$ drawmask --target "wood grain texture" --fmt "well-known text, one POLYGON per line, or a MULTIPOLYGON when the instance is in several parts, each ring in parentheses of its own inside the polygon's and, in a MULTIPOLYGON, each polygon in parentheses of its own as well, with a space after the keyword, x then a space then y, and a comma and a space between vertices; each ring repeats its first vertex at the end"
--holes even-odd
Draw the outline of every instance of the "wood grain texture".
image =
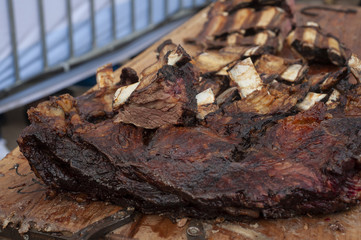
POLYGON ((156 62, 156 56, 155 52, 157 47, 163 42, 168 39, 171 39, 175 44, 180 44, 184 47, 188 54, 194 56, 202 50, 193 45, 184 43, 184 38, 196 36, 201 29, 202 29, 203 25, 207 19, 208 8, 205 8, 193 17, 187 21, 187 22, 160 39, 147 49, 136 57, 117 70, 115 72, 115 76, 120 76, 121 70, 124 67, 131 67, 139 73, 146 67, 155 62, 156 62))
POLYGON ((4 227, 9 224, 19 225, 19 232, 25 232, 31 228, 41 231, 54 232, 61 232, 69 234, 75 233, 89 225, 117 212, 121 209, 121 207, 108 204, 104 202, 83 202, 81 198, 77 201, 64 194, 60 194, 51 200, 46 200, 46 187, 39 182, 31 170, 27 161, 17 148, 0 161, 0 222, 4 227), (17 174, 14 168, 15 163, 19 165, 17 174))
MULTIPOLYGON (((80 203, 65 195, 59 195, 50 200, 45 200, 45 187, 33 181, 35 179, 26 161, 17 148, 4 159, 0 163, 0 223, 6 225, 12 222, 18 224, 21 232, 26 232, 29 228, 47 232, 62 232, 70 235, 91 224, 113 214, 122 208, 101 202, 88 202, 80 203), (19 176, 13 168, 15 163, 19 164, 19 172, 27 176, 19 176), (18 194, 20 189, 24 194, 18 194)), ((325 239, 352 240, 361 239, 361 205, 350 210, 344 212, 322 216, 306 216, 288 219, 270 220, 260 220, 249 222, 240 222, 202 221, 208 239, 220 240, 233 239, 325 239)), ((161 216, 146 216, 138 215, 133 222, 118 229, 108 235, 108 239, 186 239, 186 230, 190 220, 183 224, 172 223, 169 219, 161 216)), ((348 47, 361 57, 361 11, 359 7, 357 15, 324 11, 319 11, 318 17, 309 17, 297 14, 297 24, 301 25, 308 21, 316 21, 327 32, 334 34, 348 47)), ((172 39, 174 43, 182 44, 191 55, 195 56, 200 50, 192 45, 184 44, 183 39, 197 35, 206 20, 207 8, 196 15, 185 24, 164 37, 125 65, 139 71, 156 61, 154 52, 157 46, 166 39, 172 39)), ((116 70, 116 76, 120 75, 121 69, 116 70)), ((298 10, 304 6, 297 6, 298 10)))

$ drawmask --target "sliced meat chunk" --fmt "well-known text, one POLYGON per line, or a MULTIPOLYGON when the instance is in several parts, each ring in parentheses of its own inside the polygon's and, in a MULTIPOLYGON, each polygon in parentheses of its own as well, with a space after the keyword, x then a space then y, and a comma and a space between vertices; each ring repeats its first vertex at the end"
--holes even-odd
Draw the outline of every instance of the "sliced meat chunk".
POLYGON ((203 74, 199 79, 199 83, 195 86, 198 93, 202 92, 210 87, 215 96, 217 96, 229 87, 229 77, 225 75, 220 75, 208 73, 209 74, 203 74))
POLYGON ((139 89, 140 84, 131 95, 126 103, 119 110, 114 122, 130 123, 143 128, 152 129, 167 125, 179 124, 184 125, 192 124, 196 115, 197 107, 195 97, 197 93, 193 85, 196 80, 195 80, 187 67, 180 68, 168 65, 164 65, 158 72, 156 76, 149 85, 146 86, 139 89))
POLYGON ((288 35, 287 40, 288 44, 291 46, 308 61, 324 63, 331 63, 338 66, 344 66, 347 60, 350 56, 350 51, 342 45, 338 39, 332 35, 323 33, 321 29, 317 25, 309 24, 310 25, 298 27, 288 35))
POLYGON ((291 60, 287 59, 277 56, 266 54, 264 54, 256 61, 255 66, 259 74, 267 81, 271 80, 276 78, 290 83, 300 83, 304 78, 308 70, 307 64, 303 64, 302 61, 296 60, 291 60))
POLYGON ((202 53, 195 57, 195 59, 191 62, 195 65, 194 66, 198 68, 201 73, 214 72, 216 72, 220 70, 224 67, 230 64, 239 59, 240 59, 241 55, 239 53, 229 52, 224 52, 224 53, 216 51, 208 51, 202 53))

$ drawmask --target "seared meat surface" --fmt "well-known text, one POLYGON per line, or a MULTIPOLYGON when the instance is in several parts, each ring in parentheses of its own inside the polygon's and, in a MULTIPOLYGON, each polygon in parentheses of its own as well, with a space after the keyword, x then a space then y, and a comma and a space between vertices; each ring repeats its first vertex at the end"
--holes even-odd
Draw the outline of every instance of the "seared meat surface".
POLYGON ((346 47, 335 52, 335 41, 342 47, 338 40, 313 28, 319 38, 327 36, 332 46, 316 41, 309 45, 299 32, 310 26, 294 29, 287 39, 289 44, 274 45, 274 38, 284 41, 293 22, 290 1, 254 1, 236 0, 215 2, 208 15, 210 20, 194 41, 206 50, 191 58, 184 49, 168 40, 159 46, 156 62, 139 73, 130 68, 123 68, 120 78, 116 78, 109 64, 97 70, 97 86, 77 98, 67 95, 52 98, 27 111, 31 124, 22 133, 18 141, 20 148, 36 175, 49 187, 58 191, 81 192, 92 198, 128 206, 134 206, 143 213, 165 213, 175 216, 213 218, 221 216, 229 219, 290 217, 301 214, 329 213, 343 210, 361 201, 361 84, 349 82, 350 72, 358 79, 361 62, 355 55, 346 55, 346 47), (308 46, 306 58, 287 58, 280 53, 280 45, 293 48, 301 54, 308 46), (314 64, 321 59, 328 59, 322 68, 314 64), (246 13, 253 17, 240 22, 246 13))
POLYGON ((237 113, 228 109, 228 119, 239 127, 227 131, 219 132, 222 127, 231 127, 233 123, 218 119, 211 125, 189 127, 179 126, 165 126, 152 131, 122 123, 116 123, 111 118, 95 124, 82 119, 76 106, 77 99, 54 98, 29 112, 32 123, 23 133, 19 141, 22 152, 28 158, 33 170, 45 183, 54 188, 69 191, 86 193, 91 197, 107 200, 120 204, 128 204, 136 206, 145 213, 149 213, 169 211, 190 216, 215 217, 220 214, 229 217, 286 217, 307 213, 320 213, 337 211, 356 203, 360 197, 359 191, 361 163, 359 159, 361 141, 359 137, 361 126, 361 116, 354 113, 361 108, 353 98, 355 91, 351 91, 347 105, 331 110, 323 103, 319 103, 309 110, 289 116, 283 115, 262 115, 258 113, 246 112, 237 113), (59 101, 70 101, 71 110, 67 111, 59 105, 59 101), (224 126, 218 127, 217 123, 224 126))
POLYGON ((131 123, 137 126, 150 129, 157 128, 167 124, 191 124, 195 116, 196 108, 196 102, 195 100, 196 92, 193 86, 195 80, 191 74, 189 74, 187 66, 179 69, 176 67, 167 65, 162 67, 149 85, 135 90, 126 103, 119 112, 116 117, 116 122, 131 123))

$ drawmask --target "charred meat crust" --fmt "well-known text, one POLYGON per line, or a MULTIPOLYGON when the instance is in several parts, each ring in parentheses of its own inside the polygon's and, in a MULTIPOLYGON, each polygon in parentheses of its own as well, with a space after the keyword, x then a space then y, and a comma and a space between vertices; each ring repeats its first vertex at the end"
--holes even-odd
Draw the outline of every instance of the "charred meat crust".
POLYGON ((136 205, 144 213, 169 211, 190 216, 215 217, 220 214, 229 218, 252 218, 261 216, 269 218, 288 217, 304 213, 317 213, 337 211, 357 202, 357 193, 346 182, 358 182, 360 164, 356 158, 361 145, 358 131, 361 127, 361 119, 336 116, 331 119, 324 104, 320 103, 311 110, 287 117, 283 116, 263 116, 252 113, 245 114, 236 121, 240 126, 239 135, 220 134, 208 127, 162 127, 154 132, 146 146, 142 140, 144 130, 131 125, 115 124, 110 120, 95 124, 85 122, 79 125, 68 124, 62 129, 55 129, 52 124, 40 122, 34 123, 27 128, 18 141, 23 153, 29 160, 31 166, 46 183, 56 189, 87 193, 89 196, 122 204, 136 205), (243 123, 239 120, 248 121, 248 127, 243 123))
POLYGON ((123 68, 120 76, 120 80, 118 84, 117 82, 117 86, 124 86, 129 85, 135 83, 139 81, 139 78, 136 71, 133 69, 129 67, 124 67, 126 68, 123 68))
POLYGON ((281 48, 280 44, 291 29, 293 24, 291 9, 287 7, 283 9, 279 7, 289 6, 283 1, 224 1, 226 2, 217 1, 208 14, 208 20, 203 29, 198 36, 192 39, 186 39, 187 42, 198 44, 204 48, 216 48, 231 44, 232 45, 241 45, 266 46, 274 53, 281 48))
POLYGON ((350 50, 345 47, 336 37, 330 34, 324 34, 318 26, 308 25, 310 26, 300 26, 298 27, 288 35, 287 40, 288 44, 292 46, 299 54, 310 62, 323 63, 331 63, 338 66, 344 66, 351 55, 350 50))
MULTIPOLYGON (((119 204, 133 205, 145 213, 155 213, 166 212, 182 216, 209 217, 223 216, 232 219, 265 217, 269 218, 288 217, 299 214, 333 212, 355 204, 360 196, 349 183, 359 184, 359 172, 360 164, 357 159, 361 145, 358 131, 361 127, 361 118, 346 116, 357 111, 358 103, 353 100, 337 108, 334 118, 324 104, 320 103, 308 111, 295 114, 291 109, 296 101, 275 110, 273 115, 260 109, 247 109, 247 101, 257 101, 257 90, 248 97, 228 104, 206 117, 204 126, 184 127, 178 126, 163 126, 154 130, 149 136, 149 130, 122 123, 115 123, 112 118, 95 123, 87 121, 80 113, 78 100, 64 97, 54 98, 29 112, 32 123, 22 134, 19 140, 19 146, 38 176, 52 188, 64 191, 83 192, 94 198, 110 201, 119 204)), ((278 91, 288 90, 292 95, 291 86, 273 87, 278 91)), ((174 71, 174 67, 168 67, 163 71, 174 71)), ((170 82, 178 81, 176 75, 170 82)))
POLYGON ((196 110, 196 105, 195 98, 196 92, 193 86, 194 78, 187 70, 187 66, 179 68, 173 66, 165 65, 158 72, 154 80, 148 86, 134 92, 128 101, 117 114, 115 120, 117 122, 130 123, 143 128, 152 129, 160 127, 164 125, 170 125, 179 124, 190 125, 194 121, 196 110))

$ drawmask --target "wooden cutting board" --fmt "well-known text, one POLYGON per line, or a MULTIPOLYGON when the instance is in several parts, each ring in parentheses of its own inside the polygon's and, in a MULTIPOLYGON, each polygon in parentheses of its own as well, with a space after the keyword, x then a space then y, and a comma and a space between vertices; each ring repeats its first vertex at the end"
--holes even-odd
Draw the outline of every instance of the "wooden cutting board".
MULTIPOLYGON (((17 148, 0 162, 0 225, 4 226, 6 230, 0 230, 0 235, 6 235, 15 240, 18 236, 18 232, 24 233, 25 238, 29 237, 35 239, 101 239, 107 230, 117 229, 107 235, 102 239, 200 239, 204 238, 211 239, 323 239, 353 240, 361 239, 361 205, 344 212, 321 216, 306 216, 288 219, 270 220, 261 220, 246 222, 225 222, 220 219, 213 221, 205 221, 193 219, 183 219, 176 223, 172 223, 168 218, 155 215, 146 215, 134 214, 133 209, 126 209, 103 202, 95 201, 85 201, 82 196, 72 196, 68 194, 60 194, 46 200, 46 187, 39 182, 30 170, 26 160, 17 148), (196 236, 199 229, 202 235, 192 238, 192 234, 196 236), (53 233, 47 235, 42 233, 53 233)), ((297 13, 297 24, 301 25, 307 21, 316 21, 324 31, 334 34, 357 55, 361 57, 361 8, 353 8, 359 11, 355 14, 351 14, 323 11, 318 11, 318 17, 308 17, 297 13)), ((126 64, 139 72, 155 60, 154 50, 164 40, 171 39, 176 43, 182 44, 189 53, 194 56, 199 50, 195 46, 184 44, 183 38, 194 36, 200 31, 206 19, 207 8, 196 15, 186 23, 163 38, 126 64)), ((120 76, 120 69, 116 71, 116 75, 120 76)), ((298 11, 305 6, 297 6, 298 11)))

